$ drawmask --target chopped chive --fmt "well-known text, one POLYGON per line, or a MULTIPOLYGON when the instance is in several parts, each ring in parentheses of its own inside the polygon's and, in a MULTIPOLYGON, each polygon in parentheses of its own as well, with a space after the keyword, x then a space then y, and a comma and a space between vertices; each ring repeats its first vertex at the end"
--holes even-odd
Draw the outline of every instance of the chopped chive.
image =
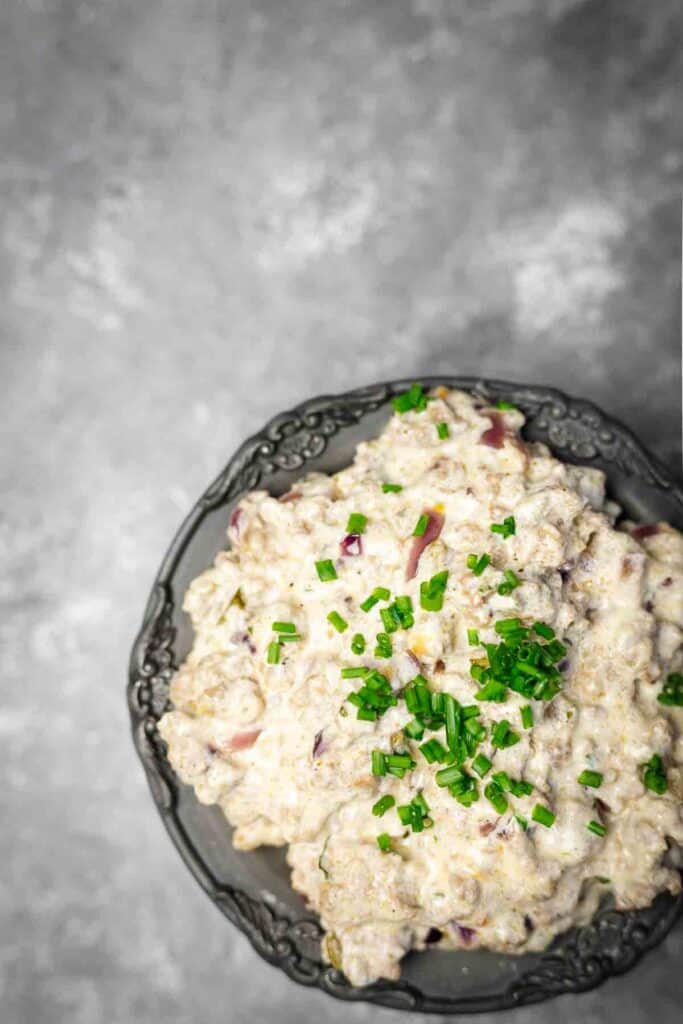
POLYGON ((654 754, 646 764, 641 765, 642 781, 646 788, 659 795, 667 791, 668 785, 666 771, 661 756, 654 754))
POLYGON ((437 434, 439 439, 443 440, 449 438, 449 425, 445 422, 439 422, 436 426, 437 434))
POLYGON ((418 719, 413 719, 404 726, 403 731, 405 735, 414 740, 421 740, 424 734, 425 728, 424 724, 418 719))
POLYGON ((364 636, 360 633, 355 633, 351 642, 351 649, 354 654, 361 655, 365 652, 366 642, 364 636))
POLYGON ((472 571, 475 576, 480 576, 491 562, 491 558, 489 554, 485 553, 480 556, 475 554, 471 554, 467 557, 466 562, 467 567, 472 571))
POLYGON ((506 701, 507 697, 507 690, 504 685, 494 680, 488 680, 474 695, 475 699, 484 702, 494 702, 501 703, 506 701))
POLYGON ((376 635, 377 642, 374 651, 374 656, 380 658, 386 659, 392 657, 393 651, 392 641, 387 633, 381 632, 376 635))
MULTIPOLYGON (((605 826, 595 820, 591 820, 586 826, 589 831, 596 835, 600 837, 604 837, 607 830, 605 826)), ((603 881, 602 877, 597 880, 603 881)))
POLYGON ((348 628, 348 623, 337 611, 331 611, 327 616, 327 620, 337 632, 342 633, 348 628))
POLYGON ((484 788, 484 794, 498 814, 504 814, 508 807, 508 802, 503 791, 497 783, 492 781, 484 788))
POLYGON ((545 623, 539 622, 535 622, 532 627, 532 631, 546 640, 551 640, 555 638, 555 633, 553 629, 545 623))
POLYGON ((376 840, 378 846, 383 853, 389 852, 391 849, 392 843, 390 835, 387 833, 383 833, 378 835, 376 840))
POLYGON ((388 600, 390 596, 390 592, 387 588, 381 587, 376 587, 365 601, 361 603, 360 607, 364 612, 368 612, 381 600, 388 600))
POLYGON ((518 576, 511 569, 506 569, 503 574, 504 576, 504 581, 498 586, 497 591, 499 595, 507 595, 520 586, 521 582, 518 576))
POLYGON ((511 787, 511 781, 508 775, 505 771, 498 771, 492 776, 492 780, 498 785, 501 790, 506 791, 510 791, 511 787))
POLYGON ((603 777, 601 773, 585 769, 582 771, 577 780, 577 782, 581 785, 593 788, 598 788, 602 785, 603 777))
POLYGON ((328 560, 315 561, 316 570, 320 581, 325 582, 337 579, 337 573, 332 561, 328 559, 328 560))
POLYGON ((394 605, 390 605, 380 610, 380 616, 386 633, 391 633, 396 631, 401 625, 401 620, 397 611, 394 605))
POLYGON ((510 791, 514 796, 519 797, 531 795, 533 791, 533 785, 527 781, 523 780, 510 780, 509 787, 510 785, 510 791))
POLYGON ((366 516, 360 513, 353 512, 349 515, 346 527, 347 534, 353 534, 358 535, 364 533, 368 521, 366 516))
POLYGON ((293 642, 298 642, 301 640, 301 636, 298 634, 284 633, 279 635, 277 639, 280 643, 293 642))
POLYGON ((494 626, 495 631, 502 636, 523 629, 520 618, 509 618, 497 620, 494 626))
POLYGON ((503 719, 494 726, 491 736, 491 741, 494 748, 504 749, 514 745, 519 742, 520 736, 511 730, 510 724, 507 720, 503 719))
POLYGON ((392 406, 397 413, 402 414, 412 410, 419 412, 424 411, 427 407, 428 402, 433 400, 430 396, 426 395, 421 385, 415 382, 407 391, 392 398, 392 406))
POLYGON ((479 645, 480 641, 478 631, 470 627, 467 631, 468 642, 470 646, 474 646, 479 645))
POLYGON ((369 671, 369 668, 358 666, 353 666, 351 667, 346 667, 341 670, 341 678, 365 678, 369 671))
POLYGON ((460 767, 456 765, 452 765, 436 772, 435 777, 438 786, 443 787, 449 786, 462 778, 464 773, 460 767))
POLYGON ((513 404, 507 401, 503 400, 498 400, 496 403, 496 408, 503 411, 518 411, 517 407, 513 404))
POLYGON ((273 641, 268 645, 267 652, 267 664, 277 664, 280 659, 280 643, 277 641, 273 641))
POLYGON ((411 807, 408 803, 407 805, 399 805, 397 808, 397 813, 402 825, 410 825, 413 816, 411 807))
POLYGON ((423 581, 420 585, 420 603, 422 608, 427 611, 441 611, 443 606, 444 596, 447 585, 449 575, 448 570, 444 570, 431 577, 430 581, 423 581))
POLYGON ((373 776, 382 776, 386 774, 386 764, 385 755, 380 750, 373 750, 371 754, 371 770, 373 776))
POLYGON ((382 483, 382 491, 385 493, 398 493, 402 491, 403 485, 388 483, 382 483))
POLYGON ((496 523, 490 524, 490 531, 500 535, 504 540, 511 536, 516 534, 516 523, 513 516, 507 516, 501 524, 496 523))
POLYGON ((425 534, 427 527, 429 523, 429 515, 422 514, 418 519, 412 535, 417 537, 421 537, 425 534))
POLYGON ((373 816, 381 817, 391 808, 395 805, 395 799, 391 794, 386 794, 379 798, 372 808, 373 816))
POLYGON ((525 705, 520 710, 521 721, 524 729, 528 729, 532 727, 534 722, 533 711, 532 707, 529 705, 525 705))
POLYGON ((532 812, 532 819, 536 822, 546 827, 551 827, 555 820, 555 815, 546 807, 540 804, 536 804, 532 812))
POLYGON ((659 703, 665 706, 683 706, 683 674, 677 672, 673 672, 668 674, 663 685, 662 691, 658 694, 657 699, 659 703))
POLYGON ((526 818, 518 814, 513 815, 517 821, 520 825, 523 831, 526 831, 528 827, 528 822, 526 818))
POLYGON ((421 745, 419 749, 429 764, 436 762, 442 763, 446 755, 447 751, 437 739, 431 739, 421 745))
POLYGON ((272 629, 276 632, 292 634, 292 633, 296 633, 297 628, 295 624, 291 622, 284 622, 276 621, 272 623, 272 629))
POLYGON ((377 721, 378 714, 376 710, 366 707, 362 707, 358 709, 356 716, 357 720, 373 721, 377 721))
POLYGON ((472 769, 482 778, 488 773, 492 766, 492 762, 482 754, 478 754, 472 761, 472 769))

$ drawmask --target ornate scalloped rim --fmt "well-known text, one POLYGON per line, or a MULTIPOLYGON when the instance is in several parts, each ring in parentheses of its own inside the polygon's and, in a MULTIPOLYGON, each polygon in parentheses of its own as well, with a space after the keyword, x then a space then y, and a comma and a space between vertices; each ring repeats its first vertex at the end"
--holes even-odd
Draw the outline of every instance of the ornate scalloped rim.
MULTIPOLYGON (((341 973, 311 954, 324 934, 316 919, 293 920, 278 913, 268 902, 219 883, 208 869, 177 815, 178 784, 156 726, 167 705, 169 683, 174 670, 172 577, 184 549, 207 513, 258 486, 263 477, 277 470, 295 471, 324 451, 331 436, 379 408, 414 381, 404 380, 374 385, 339 395, 317 397, 273 418, 263 430, 246 441, 200 499, 178 531, 157 575, 130 659, 128 699, 135 745, 145 769, 152 794, 167 829, 186 864, 216 905, 245 934, 259 954, 300 983, 317 987, 340 999, 369 1002, 417 1012, 460 1013, 482 1012, 529 1004, 561 993, 585 991, 632 967, 645 952, 663 939, 680 914, 683 898, 660 896, 653 906, 640 912, 600 912, 588 926, 571 931, 542 956, 538 965, 501 992, 488 996, 442 998, 429 996, 406 982, 381 981, 363 988, 353 988, 341 973)), ((683 509, 683 490, 627 429, 587 401, 571 398, 554 389, 465 377, 420 378, 424 387, 440 385, 464 388, 488 403, 502 398, 513 402, 527 415, 529 434, 546 441, 557 454, 582 462, 599 459, 669 494, 683 509)))

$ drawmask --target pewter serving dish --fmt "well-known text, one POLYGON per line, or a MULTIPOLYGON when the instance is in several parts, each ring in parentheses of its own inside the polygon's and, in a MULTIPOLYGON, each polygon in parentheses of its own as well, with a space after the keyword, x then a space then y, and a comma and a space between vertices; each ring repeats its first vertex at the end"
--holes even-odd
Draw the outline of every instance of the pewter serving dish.
MULTIPOLYGON (((230 827, 218 808, 199 805, 192 791, 179 782, 167 760, 156 724, 167 706, 169 679, 190 648, 192 629, 180 606, 187 586, 225 544, 229 512, 245 492, 260 486, 277 495, 286 491, 297 477, 310 470, 335 472, 349 463, 358 442, 376 435, 391 412, 390 398, 410 385, 412 380, 380 384, 339 395, 315 398, 273 419, 257 434, 245 442, 194 506, 172 543, 152 587, 143 622, 131 656, 128 696, 135 745, 146 772, 154 801, 179 854, 216 906, 246 935, 258 953, 300 983, 317 987, 342 1000, 361 1000, 405 1010, 446 1013, 488 1011, 537 1002, 562 993, 584 991, 628 970, 672 928, 683 905, 683 898, 661 895, 649 909, 621 914, 605 905, 589 925, 561 936, 545 953, 516 957, 481 951, 430 951, 411 954, 403 961, 401 979, 355 989, 340 972, 323 962, 320 951, 321 926, 291 887, 283 849, 263 848, 246 854, 232 849, 230 827)), ((630 518, 644 522, 661 519, 683 527, 683 489, 644 449, 631 432, 589 403, 547 388, 468 378, 422 378, 425 388, 441 384, 464 389, 492 401, 504 399, 514 403, 527 415, 524 437, 545 442, 562 460, 599 466, 607 473, 610 494, 630 518)))

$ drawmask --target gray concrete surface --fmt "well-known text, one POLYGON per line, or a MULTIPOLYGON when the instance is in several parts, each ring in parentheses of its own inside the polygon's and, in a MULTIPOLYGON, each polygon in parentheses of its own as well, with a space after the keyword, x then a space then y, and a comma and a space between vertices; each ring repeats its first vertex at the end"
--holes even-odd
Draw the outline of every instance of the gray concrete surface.
MULTIPOLYGON (((593 398, 632 423, 664 460, 677 466, 679 410, 678 192, 683 155, 679 133, 680 28, 675 0, 465 0, 1 0, 0 7, 0 378, 2 389, 1 645, 0 1018, 4 1024, 207 1024, 267 1020, 399 1024, 394 1012, 344 1006, 295 986, 266 966, 206 901, 161 830, 130 745, 123 693, 126 659, 151 579, 170 535, 195 497, 243 437, 274 412, 316 392, 422 371, 476 372, 551 383, 593 398)), ((681 931, 636 971, 593 994, 507 1015, 509 1023, 674 1021, 680 991, 681 931)))

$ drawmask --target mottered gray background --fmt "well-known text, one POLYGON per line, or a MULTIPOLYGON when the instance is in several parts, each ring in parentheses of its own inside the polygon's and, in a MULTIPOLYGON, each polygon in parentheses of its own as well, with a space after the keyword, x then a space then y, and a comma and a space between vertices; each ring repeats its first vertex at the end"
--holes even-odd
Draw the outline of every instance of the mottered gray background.
MULTIPOLYGON (((630 424, 677 471, 680 408, 679 353, 680 24, 677 0, 91 0, 0 0, 0 387, 2 391, 1 643, 0 1018, 4 1024, 214 1024, 266 1020, 398 1024, 398 1013, 342 1004, 294 985, 262 962, 201 894, 163 833, 132 751, 123 696, 127 656, 153 574, 178 520, 241 440, 272 414, 312 394, 420 372, 479 373, 552 384, 595 400, 630 424)), ((510 1023, 674 1021, 680 992, 681 930, 631 974, 590 995, 509 1013, 510 1023)))

